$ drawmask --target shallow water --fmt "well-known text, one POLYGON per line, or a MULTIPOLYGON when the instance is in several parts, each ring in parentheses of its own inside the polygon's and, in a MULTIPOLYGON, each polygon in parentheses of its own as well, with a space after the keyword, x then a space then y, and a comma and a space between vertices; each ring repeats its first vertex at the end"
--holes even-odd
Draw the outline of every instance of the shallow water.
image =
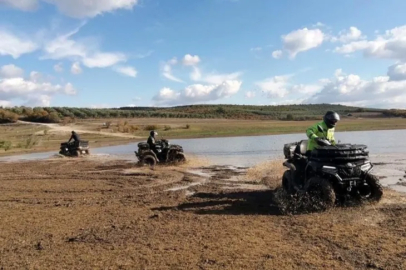
MULTIPOLYGON (((273 159, 283 159, 283 145, 287 143, 298 141, 306 139, 304 132, 303 134, 272 135, 260 136, 229 137, 217 138, 191 139, 172 140, 171 144, 179 144, 183 146, 186 155, 191 154, 198 157, 203 157, 208 159, 215 164, 222 165, 230 165, 246 167, 255 165, 262 162, 273 159)), ((336 132, 336 139, 343 143, 364 144, 368 145, 371 155, 372 162, 388 163, 376 167, 376 171, 379 175, 387 177, 381 181, 387 185, 392 185, 399 190, 406 191, 406 187, 396 185, 405 174, 406 166, 406 130, 392 130, 388 131, 370 131, 348 132, 336 132)), ((136 160, 134 153, 137 147, 137 143, 123 145, 90 149, 93 155, 108 155, 117 158, 123 159, 136 160)), ((29 160, 46 159, 54 156, 58 152, 54 152, 38 153, 0 158, 0 161, 8 161, 29 160)))

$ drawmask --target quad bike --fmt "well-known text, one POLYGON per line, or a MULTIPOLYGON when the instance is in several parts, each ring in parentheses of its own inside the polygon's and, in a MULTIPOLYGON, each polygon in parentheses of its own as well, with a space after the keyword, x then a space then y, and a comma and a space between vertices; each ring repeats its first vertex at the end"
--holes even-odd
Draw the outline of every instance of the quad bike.
POLYGON ((74 156, 78 157, 82 155, 89 155, 90 153, 89 146, 89 142, 87 141, 78 141, 80 142, 75 141, 75 142, 68 143, 70 142, 61 143, 60 150, 59 154, 66 156, 74 156))
POLYGON ((372 202, 378 202, 381 198, 383 194, 383 188, 379 182, 379 178, 371 173, 373 166, 369 159, 369 151, 365 145, 342 144, 332 145, 324 139, 325 146, 320 146, 307 153, 307 139, 296 143, 285 144, 284 149, 285 158, 288 160, 282 164, 289 169, 284 174, 282 180, 283 189, 289 194, 302 194, 306 193, 323 203, 324 207, 328 208, 334 205, 337 199, 349 197, 372 202))
POLYGON ((159 163, 172 163, 185 162, 186 160, 183 150, 182 146, 178 145, 171 145, 168 140, 163 139, 156 142, 156 152, 153 151, 146 142, 142 142, 138 144, 138 151, 135 151, 135 154, 138 159, 140 164, 153 166, 159 163))

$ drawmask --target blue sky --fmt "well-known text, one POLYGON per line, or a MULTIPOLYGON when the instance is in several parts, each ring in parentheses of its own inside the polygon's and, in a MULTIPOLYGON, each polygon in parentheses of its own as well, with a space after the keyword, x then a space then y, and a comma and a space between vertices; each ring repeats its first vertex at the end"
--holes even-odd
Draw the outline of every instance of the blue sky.
POLYGON ((139 106, 165 106, 209 103, 248 104, 261 105, 311 103, 331 103, 388 108, 406 108, 406 20, 403 13, 406 8, 406 1, 329 1, 211 0, 99 0, 0 0, 0 105, 107 107, 134 105, 139 106))

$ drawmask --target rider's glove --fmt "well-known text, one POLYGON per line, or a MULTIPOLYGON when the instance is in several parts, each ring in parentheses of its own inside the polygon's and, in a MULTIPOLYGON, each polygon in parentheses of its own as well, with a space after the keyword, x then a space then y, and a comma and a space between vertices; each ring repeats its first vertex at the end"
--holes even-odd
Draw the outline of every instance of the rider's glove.
POLYGON ((318 145, 321 146, 327 146, 329 145, 326 140, 318 138, 315 139, 315 140, 318 145))

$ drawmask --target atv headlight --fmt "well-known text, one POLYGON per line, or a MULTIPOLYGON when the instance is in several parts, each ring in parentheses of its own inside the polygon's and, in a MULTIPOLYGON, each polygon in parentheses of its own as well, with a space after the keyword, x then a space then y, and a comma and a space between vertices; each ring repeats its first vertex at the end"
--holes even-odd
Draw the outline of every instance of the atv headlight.
POLYGON ((323 171, 327 173, 334 173, 334 175, 337 171, 337 168, 332 166, 323 166, 322 168, 322 172, 323 171))
POLYGON ((367 171, 372 167, 371 163, 367 163, 363 165, 362 164, 361 169, 363 171, 367 171))

